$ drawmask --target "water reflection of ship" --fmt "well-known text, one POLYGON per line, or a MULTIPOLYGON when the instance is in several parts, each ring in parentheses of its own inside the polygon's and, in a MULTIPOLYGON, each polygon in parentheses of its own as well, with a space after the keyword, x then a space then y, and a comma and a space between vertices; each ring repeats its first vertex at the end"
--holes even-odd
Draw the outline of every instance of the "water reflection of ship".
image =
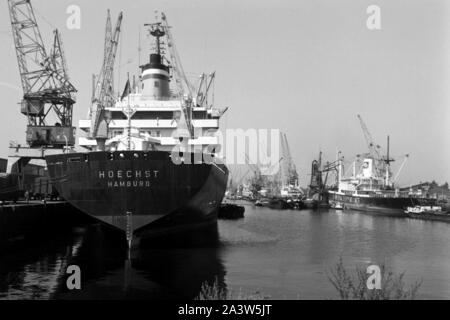
POLYGON ((83 271, 82 285, 83 291, 69 291, 66 287, 66 277, 62 278, 58 289, 54 295, 55 299, 172 299, 187 298, 191 299, 197 297, 204 282, 213 283, 217 281, 219 285, 224 286, 225 270, 220 258, 220 246, 218 246, 218 231, 210 234, 211 238, 207 247, 173 248, 169 250, 161 249, 147 249, 137 250, 132 253, 131 260, 127 262, 127 248, 113 230, 91 227, 83 237, 83 241, 77 255, 70 258, 70 264, 78 265, 83 271))
POLYGON ((38 241, 34 241, 26 244, 25 249, 19 250, 12 250, 7 253, 3 253, 0 263, 0 298, 13 299, 49 299, 57 288, 67 268, 70 257, 77 255, 81 244, 81 238, 77 236, 70 240, 67 236, 57 236, 46 239, 41 236, 38 241), (56 237, 59 241, 54 241, 56 237))

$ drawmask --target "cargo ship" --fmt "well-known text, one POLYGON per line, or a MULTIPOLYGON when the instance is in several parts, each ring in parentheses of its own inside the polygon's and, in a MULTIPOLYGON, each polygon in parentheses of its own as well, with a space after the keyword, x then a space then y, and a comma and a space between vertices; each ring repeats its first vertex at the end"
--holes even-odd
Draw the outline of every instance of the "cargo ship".
POLYGON ((387 156, 381 157, 374 152, 366 154, 363 157, 359 156, 353 163, 353 174, 345 177, 342 158, 338 160, 338 185, 337 190, 332 190, 328 191, 329 200, 331 207, 337 207, 347 210, 353 210, 380 215, 399 217, 406 217, 405 211, 407 207, 412 207, 420 205, 426 205, 431 206, 437 203, 435 199, 426 198, 411 191, 403 191, 396 187, 392 177, 390 163, 394 161, 389 155, 389 136, 388 139, 388 149, 387 156))
POLYGON ((78 209, 108 225, 125 232, 128 241, 161 235, 194 234, 198 228, 216 225, 218 212, 225 194, 228 178, 227 166, 216 156, 220 146, 217 134, 220 118, 226 110, 213 107, 208 99, 209 90, 215 74, 202 76, 196 92, 182 91, 179 86, 182 68, 173 50, 175 46, 164 13, 161 21, 147 26, 154 45, 147 64, 140 66, 140 75, 138 83, 127 81, 123 94, 115 99, 114 104, 101 108, 100 113, 91 112, 89 119, 80 121, 79 127, 86 135, 79 138, 79 144, 86 152, 53 155, 46 158, 49 173, 60 195, 78 209), (94 127, 100 133, 93 135, 94 127), (170 55, 165 55, 166 50, 170 51, 170 55))

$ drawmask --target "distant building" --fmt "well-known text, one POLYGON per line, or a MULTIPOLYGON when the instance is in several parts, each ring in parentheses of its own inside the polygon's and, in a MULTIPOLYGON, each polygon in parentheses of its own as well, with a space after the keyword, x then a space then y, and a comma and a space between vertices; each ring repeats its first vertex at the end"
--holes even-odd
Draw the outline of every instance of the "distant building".
POLYGON ((408 191, 412 194, 419 195, 424 197, 436 199, 446 201, 450 200, 450 189, 447 187, 439 186, 435 183, 425 182, 427 183, 420 183, 420 184, 405 188, 402 188, 401 191, 408 191))

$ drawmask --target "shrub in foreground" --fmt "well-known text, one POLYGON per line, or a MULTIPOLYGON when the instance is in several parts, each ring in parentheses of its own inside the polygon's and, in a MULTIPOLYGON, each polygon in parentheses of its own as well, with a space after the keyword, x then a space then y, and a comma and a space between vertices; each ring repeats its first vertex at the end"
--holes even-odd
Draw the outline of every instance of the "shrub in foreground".
POLYGON ((371 290, 368 288, 367 281, 369 276, 364 268, 357 267, 353 276, 345 267, 341 258, 338 263, 329 271, 328 278, 334 287, 338 292, 341 299, 346 300, 412 300, 416 299, 418 290, 423 282, 416 282, 409 286, 407 286, 404 280, 405 272, 397 274, 387 268, 384 264, 380 266, 381 276, 381 289, 375 289, 371 290))

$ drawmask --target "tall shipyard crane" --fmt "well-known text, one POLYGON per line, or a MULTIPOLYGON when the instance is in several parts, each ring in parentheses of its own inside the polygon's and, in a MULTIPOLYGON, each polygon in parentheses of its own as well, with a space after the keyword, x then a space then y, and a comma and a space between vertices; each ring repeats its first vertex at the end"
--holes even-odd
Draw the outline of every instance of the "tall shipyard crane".
MULTIPOLYGON (((72 114, 76 90, 69 80, 60 33, 55 29, 53 46, 50 53, 46 51, 30 0, 8 0, 9 10, 14 41, 24 95, 21 104, 21 112, 28 118, 27 137, 27 142, 31 149, 63 149, 64 147, 73 146, 75 142, 74 131, 72 124, 72 114)), ((26 153, 33 154, 32 150, 26 153)))
POLYGON ((294 186, 298 184, 298 174, 297 169, 293 160, 288 140, 286 134, 282 134, 282 144, 287 160, 287 174, 288 172, 287 179, 287 185, 294 185, 294 186))
MULTIPOLYGON (((114 38, 113 37, 112 23, 110 10, 108 8, 107 13, 107 20, 105 29, 104 56, 104 60, 108 57, 109 53, 112 48, 114 38)), ((114 62, 113 64, 108 66, 109 70, 110 77, 109 84, 109 88, 108 88, 111 94, 114 92, 114 62)), ((94 89, 94 93, 95 95, 95 91, 94 89)))
POLYGON ((364 121, 360 115, 358 115, 358 118, 369 150, 369 155, 374 159, 374 163, 375 169, 377 176, 382 177, 384 173, 384 163, 381 155, 379 150, 381 146, 377 145, 376 145, 368 128, 364 121))
POLYGON ((183 67, 176 47, 175 42, 170 30, 166 15, 163 13, 161 13, 162 25, 166 34, 168 50, 169 50, 171 66, 175 73, 175 79, 178 89, 180 96, 187 96, 191 99, 194 91, 195 93, 195 88, 190 82, 187 77, 183 67))
POLYGON ((195 92, 195 88, 190 82, 187 77, 181 62, 175 43, 174 39, 170 30, 170 27, 165 14, 161 11, 161 18, 162 22, 155 24, 162 26, 167 41, 167 45, 170 57, 170 66, 174 71, 174 76, 178 91, 178 95, 184 102, 182 107, 184 119, 185 119, 187 128, 189 131, 191 137, 194 133, 193 131, 194 129, 192 123, 192 108, 193 92, 195 92))
POLYGON ((365 139, 369 149, 370 155, 376 158, 376 159, 380 159, 381 157, 379 151, 380 146, 376 145, 368 128, 364 121, 360 115, 358 115, 358 117, 365 139))
POLYGON ((75 130, 72 126, 73 105, 76 101, 74 96, 77 91, 70 81, 68 74, 61 36, 58 30, 54 31, 53 44, 49 52, 45 48, 33 8, 30 0, 8 0, 8 4, 14 44, 18 63, 23 93, 21 104, 21 113, 26 116, 28 121, 26 133, 26 141, 28 146, 24 147, 16 143, 11 143, 10 148, 8 166, 8 173, 18 173, 18 187, 21 191, 24 187, 24 168, 31 159, 43 159, 48 155, 71 150, 75 144, 75 130))
POLYGON ((114 32, 112 34, 110 15, 109 10, 106 26, 105 43, 104 56, 101 70, 97 78, 90 111, 91 124, 90 131, 90 138, 96 139, 98 143, 107 139, 107 132, 99 132, 100 123, 105 119, 105 110, 108 108, 113 107, 115 102, 113 80, 114 72, 114 68, 120 35, 123 16, 122 11, 119 15, 114 32))

